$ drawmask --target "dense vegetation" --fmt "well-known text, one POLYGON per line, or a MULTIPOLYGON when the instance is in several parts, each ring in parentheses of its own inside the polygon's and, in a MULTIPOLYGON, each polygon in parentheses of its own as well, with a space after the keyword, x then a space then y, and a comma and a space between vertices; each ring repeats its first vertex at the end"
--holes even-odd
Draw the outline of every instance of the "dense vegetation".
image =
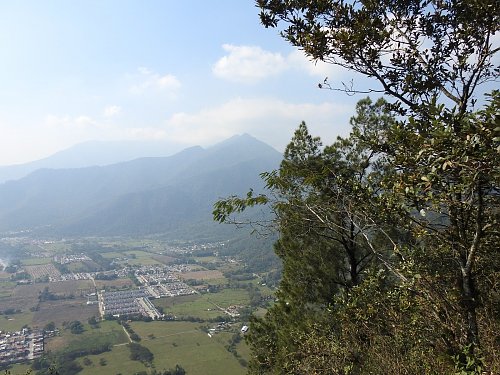
MULTIPOLYGON (((263 318, 253 318, 247 339, 253 350, 249 373, 326 374, 478 374, 485 371, 500 373, 499 351, 500 345, 500 254, 498 249, 500 209, 500 93, 494 90, 486 94, 488 82, 498 78, 499 68, 492 64, 497 49, 490 40, 499 30, 499 3, 494 1, 382 1, 372 2, 259 0, 262 23, 267 27, 287 26, 281 34, 313 58, 337 64, 376 79, 387 99, 360 101, 351 122, 352 134, 324 147, 319 139, 310 135, 305 124, 301 124, 287 148, 280 169, 262 175, 271 193, 264 195, 233 196, 215 203, 214 217, 221 222, 235 220, 233 214, 255 205, 269 204, 277 216, 275 223, 280 235, 274 249, 283 262, 283 276, 278 293, 278 301, 263 318), (484 94, 477 109, 477 96, 484 94)), ((327 80, 319 86, 354 93, 357 89, 350 86, 332 87, 327 80)))

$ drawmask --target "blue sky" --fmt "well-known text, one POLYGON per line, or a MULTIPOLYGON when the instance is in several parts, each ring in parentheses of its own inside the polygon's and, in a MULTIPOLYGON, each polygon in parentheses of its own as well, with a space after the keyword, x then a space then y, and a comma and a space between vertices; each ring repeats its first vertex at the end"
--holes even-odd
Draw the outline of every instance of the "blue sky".
POLYGON ((349 117, 353 114, 355 102, 361 98, 318 89, 316 85, 328 76, 332 82, 349 81, 350 73, 330 65, 314 64, 280 37, 276 30, 266 29, 259 22, 258 11, 252 0, 118 1, 62 0, 0 2, 0 166, 39 159, 83 141, 94 140, 164 140, 184 146, 199 145, 208 146, 236 134, 249 133, 282 151, 301 120, 306 121, 312 133, 330 142, 337 134, 347 134, 349 117))

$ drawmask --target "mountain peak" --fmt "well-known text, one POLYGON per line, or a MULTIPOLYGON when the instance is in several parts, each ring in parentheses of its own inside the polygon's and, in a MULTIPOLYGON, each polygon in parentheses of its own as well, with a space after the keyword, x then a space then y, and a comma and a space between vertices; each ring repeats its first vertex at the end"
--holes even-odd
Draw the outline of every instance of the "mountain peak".
POLYGON ((225 140, 220 142, 209 148, 209 150, 214 150, 229 147, 242 147, 249 148, 253 150, 258 149, 266 149, 270 151, 278 152, 277 150, 265 143, 247 133, 235 135, 225 140))

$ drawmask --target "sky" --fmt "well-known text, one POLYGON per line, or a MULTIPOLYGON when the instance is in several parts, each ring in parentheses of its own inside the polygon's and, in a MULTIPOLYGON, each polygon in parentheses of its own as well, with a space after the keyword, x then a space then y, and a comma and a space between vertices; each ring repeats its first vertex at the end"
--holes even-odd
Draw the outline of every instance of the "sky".
POLYGON ((327 77, 333 84, 352 79, 350 73, 335 66, 311 62, 302 53, 280 37, 277 29, 265 29, 261 24, 253 0, 185 0, 181 1, 81 0, 21 0, 0 2, 0 166, 22 163, 42 158, 85 141, 146 140, 163 140, 187 147, 194 145, 209 146, 237 134, 248 133, 282 151, 301 121, 305 121, 313 135, 320 136, 325 143, 331 143, 337 135, 346 135, 349 130, 348 122, 360 97, 350 97, 343 93, 319 89, 317 84, 327 77))

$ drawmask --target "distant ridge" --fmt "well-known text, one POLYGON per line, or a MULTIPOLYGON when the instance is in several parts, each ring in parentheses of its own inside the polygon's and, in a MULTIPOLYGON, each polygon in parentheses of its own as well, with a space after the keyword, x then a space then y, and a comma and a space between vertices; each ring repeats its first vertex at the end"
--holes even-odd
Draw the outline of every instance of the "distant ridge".
POLYGON ((162 157, 169 156, 181 151, 182 147, 173 143, 162 141, 88 141, 58 152, 45 158, 31 162, 7 166, 0 166, 0 183, 11 180, 19 179, 26 176, 30 173, 43 168, 59 169, 66 168, 79 168, 93 166, 102 166, 135 159, 143 157, 162 157))
POLYGON ((191 227, 212 225, 211 220, 212 205, 217 199, 232 194, 244 194, 249 188, 262 189, 263 184, 258 174, 277 168, 283 156, 270 146, 245 133, 231 138, 208 148, 192 147, 167 157, 147 157, 105 166, 65 169, 40 169, 19 180, 5 182, 0 185, 0 232, 30 230, 40 233, 68 235, 127 235, 161 233, 178 230, 183 227, 191 227))

